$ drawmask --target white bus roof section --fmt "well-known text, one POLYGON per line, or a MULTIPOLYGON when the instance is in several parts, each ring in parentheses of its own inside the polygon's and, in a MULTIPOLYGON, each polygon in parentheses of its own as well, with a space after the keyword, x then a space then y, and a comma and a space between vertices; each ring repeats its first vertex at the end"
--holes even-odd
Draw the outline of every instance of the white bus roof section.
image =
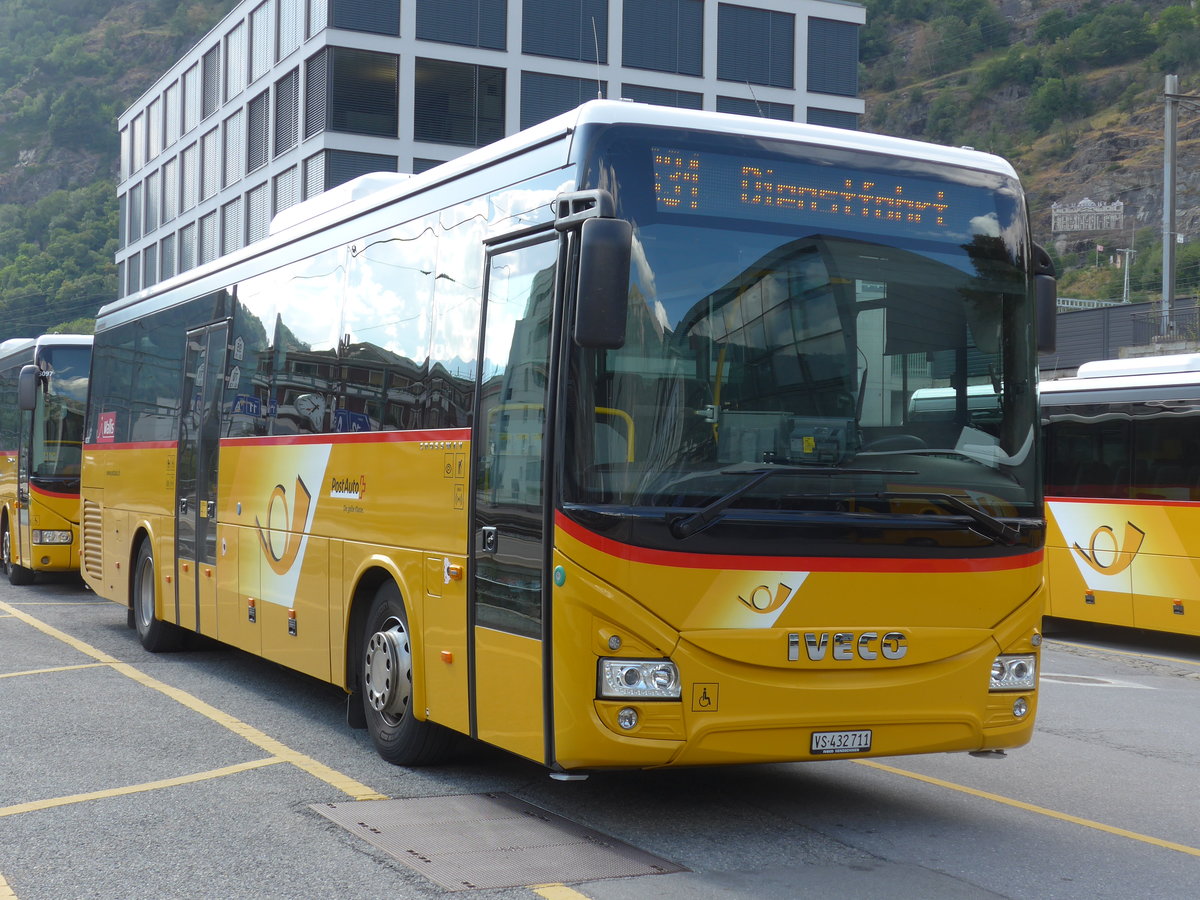
POLYGON ((1182 354, 1169 356, 1139 358, 1127 360, 1104 360, 1081 364, 1078 376, 1042 381, 1037 388, 1042 396, 1067 393, 1137 389, 1151 398, 1157 389, 1200 384, 1200 354, 1182 354))
POLYGON ((1200 354, 1178 354, 1170 355, 1093 361, 1082 364, 1078 370, 1076 378, 1090 378, 1171 373, 1189 373, 1200 372, 1200 354))

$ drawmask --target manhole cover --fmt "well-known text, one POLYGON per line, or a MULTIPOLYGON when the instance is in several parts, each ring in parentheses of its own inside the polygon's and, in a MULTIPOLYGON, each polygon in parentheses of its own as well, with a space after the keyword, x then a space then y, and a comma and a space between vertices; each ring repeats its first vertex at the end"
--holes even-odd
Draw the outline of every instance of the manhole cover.
POLYGON ((501 792, 484 794, 311 805, 310 807, 448 890, 512 887, 551 883, 571 883, 611 878, 679 872, 687 869, 501 792))

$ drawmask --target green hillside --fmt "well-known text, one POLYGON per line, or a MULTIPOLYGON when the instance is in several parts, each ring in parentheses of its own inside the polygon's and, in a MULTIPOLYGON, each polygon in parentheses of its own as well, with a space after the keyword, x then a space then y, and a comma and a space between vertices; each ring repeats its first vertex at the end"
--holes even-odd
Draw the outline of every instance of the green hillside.
MULTIPOLYGON (((1127 2, 1044 0, 866 0, 868 22, 861 40, 861 91, 867 103, 862 129, 998 152, 1012 160, 1029 191, 1036 235, 1057 256, 1066 296, 1120 297, 1122 275, 1095 246, 1133 246, 1137 251, 1132 281, 1135 297, 1153 296, 1160 282, 1163 74, 1180 74, 1182 91, 1200 91, 1200 20, 1193 7, 1154 0, 1127 2), (1084 199, 1125 202, 1128 227, 1119 235, 1091 234, 1054 241, 1049 233, 1051 204, 1084 199)), ((233 0, 5 0, 0 5, 0 339, 31 334, 87 319, 115 293, 116 176, 116 116, 233 6, 233 0)), ((1184 234, 1200 233, 1200 113, 1184 112, 1179 119, 1179 221, 1184 234)), ((1200 292, 1200 240, 1179 247, 1179 291, 1200 292)))

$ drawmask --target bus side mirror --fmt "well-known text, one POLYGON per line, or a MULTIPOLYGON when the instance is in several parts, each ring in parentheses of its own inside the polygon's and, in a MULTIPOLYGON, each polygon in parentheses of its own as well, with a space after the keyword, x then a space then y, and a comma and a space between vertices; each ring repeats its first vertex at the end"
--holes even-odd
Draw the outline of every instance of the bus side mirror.
POLYGON ((1056 274, 1053 263, 1045 249, 1035 243, 1033 247, 1034 255, 1034 270, 1036 297, 1037 331, 1037 351, 1042 352, 1053 352, 1056 347, 1057 307, 1057 293, 1056 274))
POLYGON ((579 233, 579 265, 573 340, 579 347, 598 349, 618 349, 624 345, 632 246, 632 225, 624 219, 596 217, 583 220, 579 233))
POLYGON ((31 411, 36 408, 37 394, 41 384, 40 371, 36 365, 30 364, 22 367, 18 379, 18 408, 23 411, 31 411))

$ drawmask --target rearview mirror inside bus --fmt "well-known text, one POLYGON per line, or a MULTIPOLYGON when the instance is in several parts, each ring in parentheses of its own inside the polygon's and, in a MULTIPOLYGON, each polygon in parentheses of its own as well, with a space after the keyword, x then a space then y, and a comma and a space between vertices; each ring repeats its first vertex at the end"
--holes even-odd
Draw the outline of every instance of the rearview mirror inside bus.
POLYGON ((30 364, 22 367, 18 377, 18 406, 21 411, 32 411, 36 408, 37 392, 40 385, 39 370, 36 365, 30 364))
POLYGON ((589 218, 582 223, 579 240, 579 269, 576 310, 573 337, 577 346, 600 349, 617 349, 624 345, 632 240, 632 226, 626 220, 611 218, 589 218))

